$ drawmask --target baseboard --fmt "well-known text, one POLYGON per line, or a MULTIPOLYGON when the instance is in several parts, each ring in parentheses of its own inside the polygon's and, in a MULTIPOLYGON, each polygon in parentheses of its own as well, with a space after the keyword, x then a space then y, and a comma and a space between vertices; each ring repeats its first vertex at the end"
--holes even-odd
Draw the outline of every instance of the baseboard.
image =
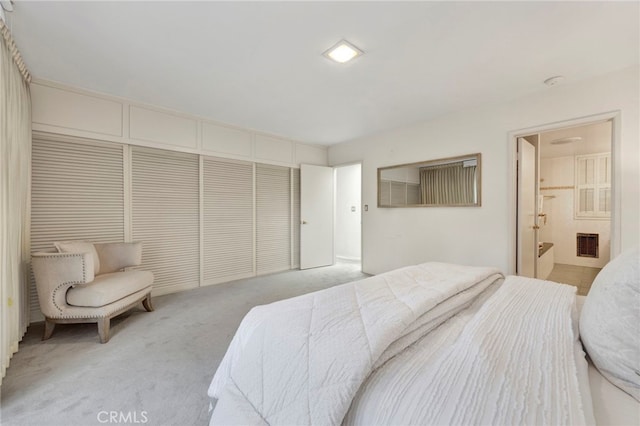
POLYGON ((336 260, 339 260, 351 262, 361 262, 361 258, 357 258, 342 256, 336 256, 336 260))
POLYGON ((153 288, 151 293, 152 297, 158 296, 175 293, 191 289, 199 287, 197 283, 188 283, 186 284, 179 284, 168 286, 153 288))
POLYGON ((251 278, 257 276, 252 273, 242 273, 244 274, 239 274, 222 278, 212 279, 207 280, 203 281, 202 287, 221 284, 237 280, 251 278))

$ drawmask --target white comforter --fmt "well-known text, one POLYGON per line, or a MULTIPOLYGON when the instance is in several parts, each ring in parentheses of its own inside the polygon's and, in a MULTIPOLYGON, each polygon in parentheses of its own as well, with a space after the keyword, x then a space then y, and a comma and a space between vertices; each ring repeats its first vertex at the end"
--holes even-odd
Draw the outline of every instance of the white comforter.
POLYGON ((358 389, 373 370, 452 316, 466 307, 491 284, 502 276, 493 268, 468 267, 438 263, 428 263, 397 270, 352 283, 255 308, 245 317, 228 350, 210 386, 209 395, 218 399, 210 424, 311 424, 334 425, 341 423, 358 389))
POLYGON ((575 301, 575 288, 532 279, 508 277, 498 290, 492 284, 502 276, 493 269, 430 263, 407 268, 326 290, 256 308, 244 319, 211 384, 209 396, 219 399, 212 416, 211 424, 410 424, 587 424, 593 421, 590 409, 590 396, 580 392, 588 387, 580 383, 581 371, 586 369, 571 316, 575 301), (451 324, 459 324, 456 333, 451 333, 451 324), (428 362, 410 362, 428 358, 428 362))
POLYGON ((545 281, 516 277, 508 277, 495 294, 484 294, 469 307, 371 374, 356 396, 343 424, 380 425, 478 424, 497 425, 577 425, 594 424, 586 361, 577 334, 577 317, 573 314, 575 288, 545 281))

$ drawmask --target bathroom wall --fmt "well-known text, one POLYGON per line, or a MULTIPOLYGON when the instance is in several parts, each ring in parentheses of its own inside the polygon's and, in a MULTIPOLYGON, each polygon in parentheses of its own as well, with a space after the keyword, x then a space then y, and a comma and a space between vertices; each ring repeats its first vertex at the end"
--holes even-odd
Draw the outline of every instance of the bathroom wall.
MULTIPOLYGON (((552 189, 540 191, 543 196, 553 196, 554 198, 545 197, 543 203, 543 213, 547 213, 547 224, 541 228, 540 240, 554 243, 555 263, 601 268, 610 260, 610 236, 611 224, 610 220, 600 219, 594 220, 574 218, 574 189, 552 189), (599 258, 576 257, 576 233, 599 233, 599 258)), ((541 188, 550 187, 575 187, 575 156, 569 156, 553 158, 542 158, 540 164, 541 188)))

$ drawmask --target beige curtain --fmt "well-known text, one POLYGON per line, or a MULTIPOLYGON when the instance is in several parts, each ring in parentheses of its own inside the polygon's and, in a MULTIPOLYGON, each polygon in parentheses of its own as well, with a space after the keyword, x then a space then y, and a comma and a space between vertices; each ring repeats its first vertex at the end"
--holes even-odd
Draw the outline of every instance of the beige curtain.
POLYGON ((421 204, 426 204, 449 205, 463 205, 474 204, 476 199, 475 186, 475 176, 476 166, 472 166, 464 167, 462 162, 453 163, 428 167, 424 167, 420 169, 421 204))
POLYGON ((10 358, 16 351, 28 324, 28 296, 29 230, 31 132, 31 105, 29 87, 30 76, 4 22, 0 18, 0 210, 0 356, 1 368, 0 383, 5 374, 10 358))

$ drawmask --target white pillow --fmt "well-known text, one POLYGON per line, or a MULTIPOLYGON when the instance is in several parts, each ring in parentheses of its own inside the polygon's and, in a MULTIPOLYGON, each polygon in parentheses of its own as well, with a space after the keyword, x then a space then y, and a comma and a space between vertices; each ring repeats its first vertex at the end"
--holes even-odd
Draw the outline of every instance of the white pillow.
POLYGON ((93 257, 94 263, 94 275, 98 275, 100 268, 100 261, 96 250, 94 244, 89 242, 83 241, 65 241, 61 242, 54 242, 54 246, 55 246, 59 253, 91 253, 93 257))
POLYGON ((581 339, 586 350, 597 369, 612 383, 640 401, 640 251, 637 247, 621 254, 606 265, 595 278, 582 309, 580 320, 580 331, 581 339))

